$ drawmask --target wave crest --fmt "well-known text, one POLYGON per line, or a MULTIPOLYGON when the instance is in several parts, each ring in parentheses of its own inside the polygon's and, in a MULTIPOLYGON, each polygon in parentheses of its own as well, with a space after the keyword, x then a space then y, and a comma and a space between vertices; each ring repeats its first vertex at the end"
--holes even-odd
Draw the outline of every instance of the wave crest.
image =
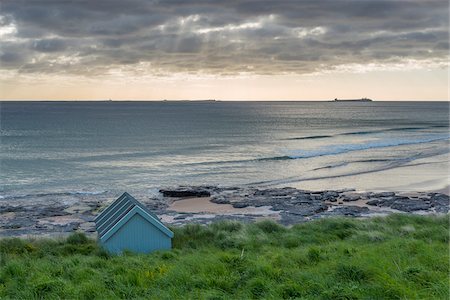
POLYGON ((358 131, 352 132, 348 132, 340 133, 332 135, 314 135, 310 136, 298 137, 289 138, 286 140, 299 140, 320 139, 329 138, 339 136, 345 136, 362 135, 366 135, 379 133, 397 131, 413 131, 434 128, 442 128, 449 127, 446 125, 431 125, 433 126, 419 127, 409 127, 391 128, 376 130, 358 131))

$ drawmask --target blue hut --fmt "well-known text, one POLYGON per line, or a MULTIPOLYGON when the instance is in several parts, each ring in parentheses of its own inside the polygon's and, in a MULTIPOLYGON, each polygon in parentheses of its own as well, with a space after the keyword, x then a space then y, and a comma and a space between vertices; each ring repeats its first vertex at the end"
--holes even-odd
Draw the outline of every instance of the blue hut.
POLYGON ((103 247, 112 253, 120 253, 125 250, 141 253, 148 253, 156 250, 167 249, 171 249, 171 244, 173 236, 173 232, 163 225, 157 216, 151 212, 142 204, 129 194, 125 192, 108 207, 104 210, 95 218, 96 227, 99 241, 103 247))

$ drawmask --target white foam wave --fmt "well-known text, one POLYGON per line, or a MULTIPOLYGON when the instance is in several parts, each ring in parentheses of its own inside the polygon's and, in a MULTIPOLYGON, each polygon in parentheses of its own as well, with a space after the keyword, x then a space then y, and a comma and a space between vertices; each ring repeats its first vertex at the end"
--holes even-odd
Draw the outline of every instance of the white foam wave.
POLYGON ((449 139, 450 136, 446 135, 441 135, 437 136, 430 136, 420 139, 408 139, 398 140, 400 139, 392 140, 380 140, 366 143, 350 144, 345 144, 329 145, 325 147, 322 147, 316 150, 301 150, 295 151, 288 156, 293 159, 308 158, 330 155, 336 155, 354 151, 368 150, 371 149, 408 145, 425 143, 449 139))

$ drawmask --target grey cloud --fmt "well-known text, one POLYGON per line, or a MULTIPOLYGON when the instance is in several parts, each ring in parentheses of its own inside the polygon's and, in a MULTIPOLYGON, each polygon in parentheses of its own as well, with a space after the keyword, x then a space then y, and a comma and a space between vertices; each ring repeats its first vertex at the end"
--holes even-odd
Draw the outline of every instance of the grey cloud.
POLYGON ((311 0, 299 1, 237 0, 232 2, 223 0, 209 1, 204 0, 186 1, 117 0, 105 1, 5 0, 1 3, 0 26, 15 26, 16 32, 11 35, 9 41, 0 45, 0 68, 15 69, 24 72, 68 72, 82 74, 100 74, 112 67, 148 62, 156 69, 162 69, 168 72, 206 72, 218 74, 232 74, 244 71, 262 74, 274 74, 287 72, 307 73, 347 63, 391 62, 402 58, 421 59, 446 59, 448 50, 448 2, 443 0, 311 0))
POLYGON ((435 45, 434 49, 448 51, 449 49, 449 41, 447 40, 448 41, 443 41, 439 42, 435 45))
POLYGON ((67 46, 66 41, 65 41, 61 39, 44 39, 42 40, 38 40, 33 42, 31 48, 34 50, 41 52, 54 52, 63 51, 67 46))
POLYGON ((5 52, 0 54, 0 61, 3 63, 11 63, 20 62, 22 57, 19 53, 15 52, 5 52))

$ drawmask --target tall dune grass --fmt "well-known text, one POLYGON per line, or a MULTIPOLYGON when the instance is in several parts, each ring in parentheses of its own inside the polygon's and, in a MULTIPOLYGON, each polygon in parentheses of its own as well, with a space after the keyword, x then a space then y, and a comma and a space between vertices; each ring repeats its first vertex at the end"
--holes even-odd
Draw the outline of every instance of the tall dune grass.
POLYGON ((66 239, 28 239, 10 238, 0 240, 0 299, 110 299, 114 298, 189 299, 384 299, 449 299, 449 229, 448 216, 436 217, 393 215, 388 217, 361 220, 349 219, 326 219, 300 224, 287 228, 270 221, 265 221, 249 224, 227 221, 204 226, 194 224, 172 228, 175 233, 173 243, 174 249, 145 255, 127 252, 119 256, 113 256, 97 246, 96 241, 77 232, 66 239))

